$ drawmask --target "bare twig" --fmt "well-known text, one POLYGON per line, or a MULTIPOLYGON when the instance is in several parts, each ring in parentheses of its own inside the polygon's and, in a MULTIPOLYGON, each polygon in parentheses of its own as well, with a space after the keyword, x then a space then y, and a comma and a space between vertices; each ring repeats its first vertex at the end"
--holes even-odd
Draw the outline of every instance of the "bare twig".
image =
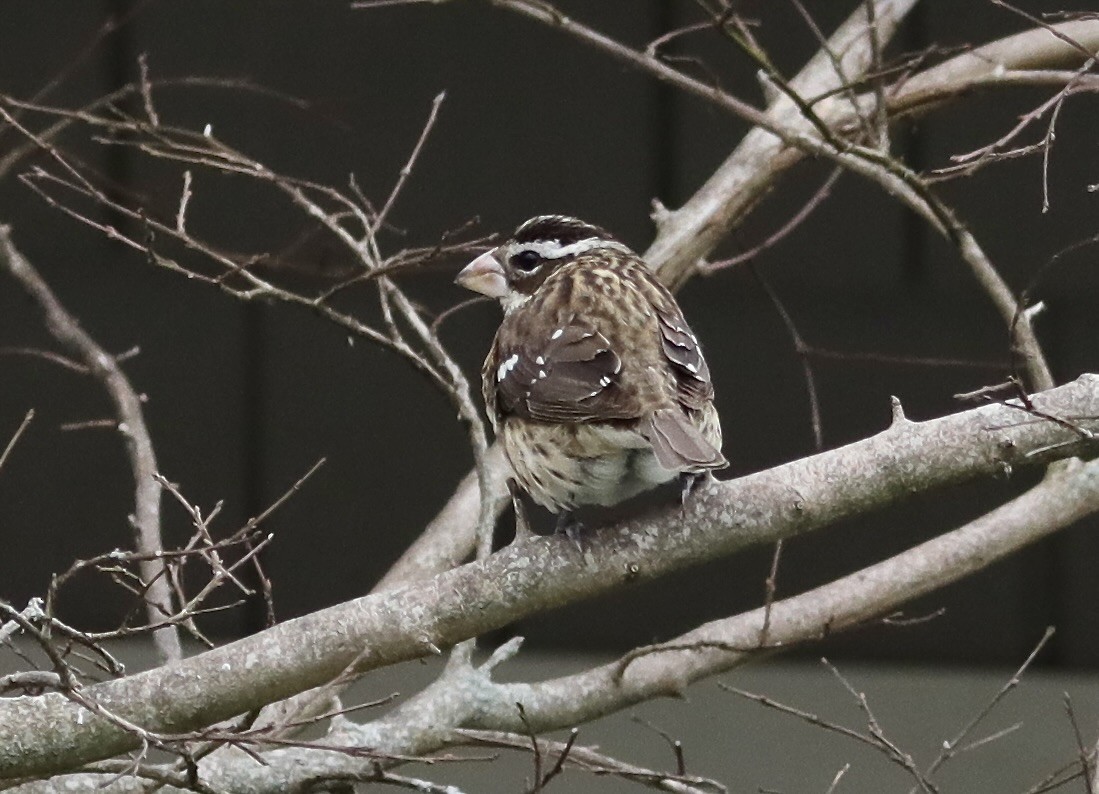
POLYGON ((878 33, 875 3, 871 0, 864 0, 868 24, 868 35, 871 45, 871 64, 868 71, 873 85, 874 101, 874 117, 877 148, 885 154, 890 150, 889 119, 884 87, 883 70, 882 43, 878 33))
POLYGON ((154 106, 152 95, 152 84, 149 78, 148 58, 147 53, 141 53, 138 58, 140 77, 139 83, 144 109, 149 123, 154 127, 159 126, 160 122, 159 118, 154 106))
POLYGON ((806 203, 777 230, 760 243, 745 251, 727 259, 716 262, 700 263, 698 267, 700 274, 707 275, 752 260, 764 251, 770 248, 785 238, 801 224, 830 194, 832 188, 842 173, 842 169, 837 168, 832 170, 827 179, 806 203))
POLYGON ((771 610, 774 602, 777 589, 777 580, 778 570, 783 548, 783 540, 781 539, 775 542, 770 569, 765 581, 764 618, 760 633, 759 644, 761 648, 767 646, 771 619, 771 610))
POLYGON ((682 742, 650 722, 636 715, 630 718, 635 722, 643 726, 656 733, 663 738, 673 752, 676 760, 677 770, 677 774, 681 776, 686 775, 686 765, 682 742))
MULTIPOLYGON (((132 520, 135 548, 145 557, 141 562, 142 577, 148 583, 147 610, 151 622, 156 622, 162 614, 172 614, 171 592, 165 577, 165 564, 155 556, 164 549, 160 532, 160 486, 155 480, 157 465, 151 438, 144 420, 141 399, 132 387, 116 361, 85 332, 63 306, 28 260, 16 249, 9 226, 0 226, 0 264, 37 302, 45 315, 46 327, 57 340, 82 360, 94 377, 102 383, 112 401, 119 420, 118 429, 124 438, 135 484, 135 506, 132 520)), ((153 637, 162 662, 174 661, 183 657, 178 632, 172 627, 166 626, 155 631, 153 637)))
POLYGON ((865 693, 858 691, 838 669, 824 657, 821 661, 852 696, 859 708, 866 718, 869 743, 910 774, 914 779, 918 788, 928 794, 933 794, 939 790, 917 767, 911 755, 904 751, 886 736, 870 706, 865 693))
MULTIPOLYGON (((612 775, 668 791, 700 793, 707 792, 725 793, 727 789, 717 781, 695 776, 665 773, 630 764, 611 757, 592 748, 576 746, 574 742, 575 737, 570 735, 569 741, 563 743, 544 739, 535 739, 542 755, 559 757, 566 755, 566 763, 583 771, 601 775, 612 775)), ((497 731, 462 729, 455 732, 455 739, 481 746, 521 750, 530 750, 531 738, 523 735, 497 731)))
POLYGON ((520 718, 526 729, 531 746, 534 767, 533 772, 533 783, 529 790, 532 794, 536 794, 542 790, 543 786, 542 763, 542 755, 540 745, 536 735, 527 719, 525 709, 521 702, 516 702, 516 708, 520 718))
POLYGON ((880 746, 873 737, 839 724, 825 719, 815 714, 780 702, 766 696, 751 692, 719 681, 717 686, 723 690, 755 702, 779 712, 793 716, 811 725, 822 728, 830 732, 856 740, 880 750, 880 746))
POLYGON ((868 732, 864 733, 825 719, 817 715, 780 702, 770 698, 719 682, 718 686, 726 691, 756 702, 764 706, 798 718, 809 724, 855 740, 876 750, 914 777, 922 790, 931 794, 937 790, 916 768, 910 756, 885 738, 862 693, 856 692, 841 675, 840 679, 850 691, 867 717, 868 723, 868 732))
POLYGON ((544 789, 548 783, 561 773, 572 749, 579 734, 579 728, 572 728, 569 734, 569 737, 564 744, 559 753, 556 761, 551 769, 542 779, 541 785, 544 789))
POLYGON ((192 194, 191 186, 192 180, 192 171, 186 170, 183 177, 183 184, 176 217, 176 231, 181 235, 185 234, 186 213, 192 194))
POLYGON ((826 794, 834 794, 841 780, 850 768, 850 763, 846 763, 843 767, 838 770, 825 793, 826 794))
POLYGON ((1078 761, 1075 760, 1058 768, 1034 785, 1026 790, 1025 794, 1044 794, 1062 787, 1075 780, 1083 777, 1084 772, 1081 768, 1078 761))
MULTIPOLYGON (((546 3, 523 0, 496 0, 497 4, 559 28, 661 78, 706 97, 780 139, 784 145, 829 158, 839 165, 876 182, 923 217, 955 246, 1004 319, 1015 331, 1014 346, 1020 353, 1034 388, 1043 389, 1052 385, 1053 380, 1028 318, 1024 317, 1016 325, 1017 301, 973 235, 941 200, 931 192, 926 182, 910 169, 878 150, 845 143, 841 145, 833 136, 827 123, 815 110, 810 111, 802 98, 803 86, 798 78, 785 85, 785 96, 821 136, 817 138, 773 114, 748 107, 715 89, 707 87, 700 91, 697 81, 568 18, 546 3)), ((723 228, 715 228, 711 217, 708 231, 682 222, 676 224, 679 235, 688 226, 697 237, 695 245, 712 245, 723 228)), ((868 24, 864 7, 835 36, 850 36, 849 26, 868 24)), ((868 47, 853 59, 864 70, 873 63, 873 47, 868 47)), ((878 21, 876 41, 879 48, 887 33, 886 19, 883 15, 878 21)), ((830 41, 820 56, 831 60, 833 48, 830 41)), ((839 67, 839 86, 848 83, 847 72, 839 67)), ((687 212, 687 207, 676 214, 677 219, 687 212)), ((747 145, 750 135, 737 151, 747 145)), ((893 14, 904 12, 892 7, 893 14)), ((723 167, 710 180, 716 180, 723 167)))
POLYGON ((1019 685, 1023 675, 1054 634, 1055 630, 1052 626, 1047 628, 1035 647, 1012 676, 995 694, 990 701, 965 724, 954 737, 943 742, 940 753, 928 767, 925 774, 931 776, 960 751, 962 744, 970 735, 1009 693, 1019 685))
POLYGON ((79 374, 88 374, 88 367, 77 361, 52 351, 26 347, 7 347, 0 347, 0 356, 19 356, 44 360, 79 374))
POLYGON ((434 99, 427 120, 422 129, 419 137, 408 160, 400 172, 398 179, 374 221, 371 233, 376 234, 383 226, 393 205, 407 181, 423 147, 435 124, 440 106, 445 98, 445 92, 441 92, 434 99))
POLYGON ((1091 751, 1085 747, 1085 743, 1082 734, 1069 693, 1063 692, 1063 701, 1067 717, 1072 728, 1077 752, 1077 757, 1080 767, 1085 788, 1085 794, 1096 794, 1093 784, 1095 765, 1095 758, 1091 751))
POLYGON ((2 469, 9 456, 20 438, 34 417, 35 411, 31 408, 26 414, 21 422, 9 440, 0 456, 0 469, 2 469))
POLYGON ((791 338, 795 352, 800 361, 806 386, 814 448, 819 451, 823 448, 823 430, 820 406, 815 377, 810 359, 810 348, 805 342, 791 316, 776 292, 753 264, 749 264, 749 269, 756 281, 762 288, 779 315, 791 338))

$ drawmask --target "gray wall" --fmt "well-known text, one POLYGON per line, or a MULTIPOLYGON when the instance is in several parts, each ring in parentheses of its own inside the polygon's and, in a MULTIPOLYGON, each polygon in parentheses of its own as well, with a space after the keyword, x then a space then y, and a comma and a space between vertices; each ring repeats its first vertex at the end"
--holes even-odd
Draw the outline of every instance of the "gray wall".
MULTIPOLYGON (((652 238, 647 211, 654 195, 673 205, 687 198, 746 130, 738 120, 660 85, 557 33, 478 3, 352 11, 343 3, 141 3, 129 24, 77 60, 100 25, 127 3, 6 3, 0 38, 0 90, 27 99, 64 69, 68 77, 46 100, 73 107, 137 76, 136 54, 146 51, 154 79, 206 74, 246 79, 307 100, 305 108, 249 92, 164 87, 155 97, 164 120, 198 129, 210 122, 219 136, 286 172, 343 186, 350 171, 371 197, 384 198, 440 89, 448 91, 438 125, 392 218, 411 244, 426 244, 476 215, 484 232, 505 231, 533 213, 564 211, 600 222, 640 249, 652 238)), ((147 413, 163 472, 205 509, 224 499, 221 528, 234 527, 274 499, 321 455, 329 463, 270 523, 278 538, 265 557, 283 618, 364 593, 440 506, 471 463, 449 405, 405 364, 303 312, 282 306, 241 306, 210 289, 160 271, 52 210, 11 175, 0 184, 0 218, 91 334, 112 351, 142 348, 125 369, 148 398, 147 413)), ((816 361, 827 447, 864 437, 887 425, 891 394, 918 420, 958 409, 951 395, 999 380, 1008 370, 1006 330, 952 251, 870 185, 845 176, 829 201, 781 245, 757 260, 811 344, 831 350, 981 360, 992 367, 931 367, 832 359, 816 361)), ((62 423, 105 417, 110 408, 95 383, 40 362, 0 356, 0 439, 5 441, 30 406, 39 416, 0 476, 0 596, 17 603, 44 591, 50 574, 79 557, 127 544, 131 483, 118 439, 107 430, 61 431, 62 423)), ((988 663, 1020 661, 1050 622, 1060 628, 1045 661, 1074 667, 1099 663, 1093 562, 1099 549, 1092 520, 911 607, 913 615, 946 607, 946 615, 920 627, 867 629, 823 644, 830 655, 988 663)), ((768 467, 813 451, 801 366, 774 309, 746 269, 693 280, 681 298, 712 362, 733 476, 768 467)), ((1023 287, 1055 250, 1096 232, 1096 196, 1084 187, 1099 178, 1093 99, 1078 98, 1064 107, 1051 164, 1052 210, 1040 213, 1040 162, 1018 160, 942 188, 1016 289, 1023 287)), ((759 603, 771 551, 761 549, 648 586, 628 590, 516 626, 536 646, 623 649, 759 603)), ((779 594, 797 592, 955 526, 1024 488, 1032 473, 929 495, 787 544, 779 594)), ((197 174, 190 223, 229 250, 281 251, 294 268, 282 276, 307 289, 327 283, 347 265, 337 246, 314 235, 301 215, 241 180, 197 174)), ((1094 248, 1067 257, 1040 285, 1050 309, 1039 325, 1059 380, 1098 369, 1094 320, 1099 300, 1094 248)), ((1043 95, 1030 91, 990 95, 938 112, 897 135, 917 163, 931 167, 998 136, 1043 95)), ((898 48, 980 41, 1021 28, 1019 20, 981 0, 928 0, 898 48)), ((81 139, 78 132, 63 138, 64 147, 124 190, 169 213, 181 188, 178 170, 81 139)), ((690 3, 638 0, 565 6, 579 17, 632 43, 644 43, 689 14, 690 3)), ((809 163, 780 185, 724 250, 731 254, 767 236, 811 194, 827 170, 809 163)), ((815 44, 787 4, 755 3, 763 38, 784 70, 793 72, 815 44)), ((50 346, 33 307, 10 283, 0 283, 0 346, 50 346)), ((483 305, 452 319, 447 335, 472 374, 477 369, 498 315, 483 305)), ((80 625, 111 625, 126 602, 92 580, 76 584, 62 606, 80 625)), ((726 88, 759 99, 745 60, 712 37, 699 41, 726 88)), ((414 280, 412 289, 433 306, 462 299, 446 268, 414 280)), ((209 621, 213 632, 236 633, 257 628, 262 611, 253 606, 209 621)), ((810 3, 828 30, 853 3, 810 3)), ((187 517, 167 508, 169 540, 187 537, 187 517)), ((349 305, 368 311, 370 295, 352 294, 349 305)), ((3 129, 0 153, 22 142, 3 129)))

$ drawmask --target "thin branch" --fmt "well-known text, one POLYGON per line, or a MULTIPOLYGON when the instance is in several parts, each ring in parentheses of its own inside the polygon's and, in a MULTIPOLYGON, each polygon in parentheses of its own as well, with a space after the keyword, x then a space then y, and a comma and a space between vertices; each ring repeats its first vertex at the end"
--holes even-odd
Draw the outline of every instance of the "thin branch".
POLYGON ((876 8, 873 0, 864 0, 868 23, 868 35, 871 45, 871 64, 868 71, 873 85, 874 99, 874 116, 877 148, 885 154, 890 150, 890 125, 884 87, 883 68, 882 43, 879 36, 876 15, 876 8))
POLYGON ((770 569, 765 581, 764 618, 760 633, 759 644, 761 648, 767 646, 771 619, 771 612, 777 590, 777 579, 779 564, 783 549, 783 540, 781 539, 775 542, 770 569))
POLYGON ((516 707, 519 717, 526 729, 527 737, 530 742, 533 761, 533 783, 529 790, 533 794, 537 794, 544 788, 542 769, 542 754, 540 744, 535 733, 531 727, 527 719, 524 707, 521 702, 517 702, 516 707))
MULTIPOLYGON (((717 781, 695 776, 666 773, 634 765, 611 757, 593 748, 576 746, 572 734, 568 741, 564 743, 543 739, 534 740, 539 748, 539 753, 548 756, 566 756, 566 763, 577 769, 600 775, 612 775, 668 791, 696 794, 713 793, 723 794, 728 790, 717 781)), ((455 732, 454 743, 462 742, 482 746, 530 751, 531 738, 520 734, 497 731, 462 729, 455 732)))
POLYGON ((838 770, 825 794, 834 794, 841 780, 850 768, 850 763, 847 763, 838 770))
POLYGON ((1077 752, 1077 757, 1081 771, 1086 794, 1097 794, 1092 786, 1095 761, 1090 751, 1085 748, 1085 744, 1072 702, 1071 698, 1067 692, 1063 692, 1063 701, 1067 717, 1072 728, 1077 752))
MULTIPOLYGON (((141 564, 142 576, 148 584, 147 611, 151 622, 156 622, 162 614, 172 614, 172 597, 165 575, 165 563, 155 558, 163 549, 160 525, 160 486, 155 480, 157 465, 151 438, 145 423, 140 398, 115 360, 84 331, 56 297, 34 267, 15 247, 9 226, 0 226, 0 267, 8 272, 39 305, 45 317, 46 327, 56 340, 80 358, 108 393, 118 418, 118 430, 123 436, 135 484, 134 509, 132 522, 135 548, 146 557, 141 564)), ((154 632, 153 637, 162 663, 182 659, 182 649, 175 627, 166 626, 154 632)))
POLYGON ((772 698, 745 690, 722 682, 718 682, 718 687, 725 691, 787 715, 795 717, 815 727, 821 728, 829 732, 849 738, 880 751, 881 747, 873 737, 853 729, 825 719, 816 714, 780 702, 772 698))
POLYGON ((871 745, 910 774, 916 782, 916 786, 927 794, 935 794, 938 790, 917 767, 911 755, 904 751, 886 736, 870 706, 865 693, 857 690, 840 672, 836 667, 825 658, 820 660, 849 692, 865 716, 871 745))
POLYGON ((440 107, 445 98, 445 92, 441 92, 434 98, 429 114, 408 160, 400 172, 398 179, 374 221, 370 234, 374 235, 384 224, 392 207, 409 177, 423 147, 435 124, 440 107))
POLYGON ((656 733, 664 739, 673 753, 676 760, 677 774, 681 776, 686 775, 686 765, 682 742, 648 721, 636 715, 630 718, 635 722, 643 726, 656 733))
POLYGON ((817 207, 821 205, 830 194, 833 186, 843 172, 842 168, 834 168, 821 186, 806 203, 777 230, 760 243, 745 251, 722 261, 700 263, 698 268, 701 274, 708 275, 751 260, 784 239, 807 219, 817 207))
POLYGON ((791 338, 795 353, 800 361, 806 386, 811 426, 815 450, 823 450, 823 427, 819 400, 815 376, 810 359, 810 349, 801 336, 791 316, 780 299, 777 293, 754 265, 749 265, 749 269, 756 281, 762 288, 779 315, 791 338))
POLYGON ((1045 632, 1029 655, 1006 683, 999 689, 988 703, 978 712, 951 739, 943 741, 940 753, 928 767, 925 774, 929 777, 933 775, 948 761, 961 750, 962 744, 983 721, 1010 692, 1020 684, 1023 675, 1056 632, 1052 626, 1046 628, 1045 632))
POLYGON ((149 77, 148 57, 146 53, 141 53, 138 58, 140 77, 139 83, 144 109, 148 120, 151 125, 155 127, 160 125, 159 117, 154 106, 152 94, 152 84, 149 77))
POLYGON ((52 363, 79 374, 88 374, 89 370, 87 366, 70 358, 48 350, 24 347, 0 347, 0 356, 21 356, 31 358, 37 358, 52 363))
POLYGON ((9 440, 0 456, 0 469, 3 469, 3 467, 14 448, 34 417, 35 413, 33 409, 29 409, 21 422, 9 440))

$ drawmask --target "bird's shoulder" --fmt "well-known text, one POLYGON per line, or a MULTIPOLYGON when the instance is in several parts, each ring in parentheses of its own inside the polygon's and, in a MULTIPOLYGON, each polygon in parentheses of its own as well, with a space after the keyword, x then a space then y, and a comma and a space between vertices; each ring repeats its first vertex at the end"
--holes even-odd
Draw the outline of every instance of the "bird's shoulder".
POLYGON ((560 266, 527 301, 504 317, 483 371, 485 398, 495 416, 515 415, 546 421, 605 421, 636 418, 678 401, 686 408, 697 407, 713 396, 708 371, 697 342, 675 300, 640 259, 613 254, 592 256, 560 266))

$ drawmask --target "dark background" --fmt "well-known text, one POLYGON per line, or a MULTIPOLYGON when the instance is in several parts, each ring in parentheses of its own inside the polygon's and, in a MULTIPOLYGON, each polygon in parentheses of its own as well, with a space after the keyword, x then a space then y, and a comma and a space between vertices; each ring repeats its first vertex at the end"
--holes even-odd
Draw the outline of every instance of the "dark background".
MULTIPOLYGON (((136 77, 138 53, 147 53, 153 80, 195 75, 241 78, 307 100, 304 106, 243 90, 158 87, 154 98, 163 121, 199 130, 209 122, 219 137, 283 172, 344 187, 350 172, 373 200, 383 201, 424 123, 433 96, 447 90, 438 123, 390 220, 408 234, 390 245, 424 245, 476 217, 475 233, 506 232, 533 213, 566 212, 599 222, 642 251, 651 239, 650 200, 677 207, 738 143, 747 126, 697 99, 679 94, 552 30, 484 4, 468 2, 355 11, 343 3, 67 2, 5 3, 0 40, 0 91, 25 100, 62 76, 43 102, 75 108, 136 77), (96 32, 112 17, 128 22, 96 44, 96 32)), ((112 352, 141 346, 125 369, 143 394, 161 471, 206 510, 225 500, 217 526, 228 532, 269 504, 322 455, 328 463, 269 523, 277 538, 264 557, 282 619, 365 593, 442 505, 472 461, 451 406, 406 364, 304 311, 280 305, 247 305, 163 271, 51 209, 14 177, 49 160, 37 154, 0 182, 0 222, 12 224, 16 242, 94 337, 112 352)), ((830 351, 977 360, 986 367, 922 366, 851 359, 815 359, 826 447, 838 446, 884 429, 896 394, 914 420, 958 410, 953 394, 1001 380, 1010 370, 1004 325, 952 249, 872 185, 845 175, 825 206, 756 263, 781 297, 807 343, 830 351)), ((38 415, 0 475, 0 597, 22 604, 74 559, 128 544, 133 485, 120 442, 111 430, 64 431, 61 424, 108 417, 109 405, 97 383, 36 360, 0 355, 0 441, 6 442, 29 407, 38 415)), ((1059 628, 1043 662, 1080 668, 1099 664, 1094 565, 1099 549, 1094 518, 909 608, 908 614, 946 613, 920 626, 866 628, 807 651, 873 659, 975 663, 1019 662, 1051 623, 1059 628)), ((746 268, 693 279, 680 296, 713 369, 733 476, 809 454, 814 448, 801 365, 774 307, 746 268)), ((1024 288, 1056 250, 1096 233, 1099 165, 1093 98, 1065 104, 1050 165, 1051 210, 1041 213, 1041 160, 1013 161, 941 188, 1015 289, 1024 288)), ((624 650, 761 603, 771 550, 759 549, 657 582, 555 612, 515 628, 538 647, 624 650)), ((974 518, 1034 482, 1035 472, 939 492, 787 543, 779 578, 780 597, 826 581, 974 518)), ((313 234, 304 215, 246 181, 196 172, 190 224, 230 250, 279 251, 295 267, 286 277, 307 289, 331 282, 347 265, 337 245, 313 234)), ((1059 382, 1099 368, 1094 320, 1099 300, 1094 248, 1083 248, 1046 274, 1037 293, 1049 306, 1037 325, 1059 382)), ((1005 90, 938 111, 896 134, 911 163, 928 168, 998 137, 1050 92, 1005 90)), ((982 0, 931 0, 915 13, 889 54, 988 40, 1027 27, 1022 20, 982 0)), ((71 130, 61 147, 116 186, 169 213, 181 190, 179 171, 71 130)), ((698 16, 686 1, 563 3, 578 18, 637 46, 698 16)), ((823 164, 805 163, 776 189, 720 252, 733 255, 766 237, 800 207, 828 172, 823 164)), ((786 3, 749 5, 780 69, 793 74, 815 48, 814 36, 786 3)), ((0 282, 0 347, 51 346, 33 306, 12 282, 0 282)), ((759 103, 753 68, 710 32, 688 40, 726 89, 759 103)), ((62 602, 64 617, 82 626, 110 626, 126 603, 100 580, 77 582, 62 602)), ((446 335, 471 375, 476 372, 499 315, 484 304, 452 318, 446 335)), ((437 307, 466 298, 450 282, 459 260, 410 281, 412 290, 437 307)), ((251 604, 207 623, 216 634, 242 633, 259 627, 263 610, 251 604)), ((856 5, 822 0, 807 5, 828 32, 856 5)), ((165 498, 167 543, 188 535, 187 516, 165 498)), ((10 130, 0 130, 0 157, 24 141, 10 130)))

